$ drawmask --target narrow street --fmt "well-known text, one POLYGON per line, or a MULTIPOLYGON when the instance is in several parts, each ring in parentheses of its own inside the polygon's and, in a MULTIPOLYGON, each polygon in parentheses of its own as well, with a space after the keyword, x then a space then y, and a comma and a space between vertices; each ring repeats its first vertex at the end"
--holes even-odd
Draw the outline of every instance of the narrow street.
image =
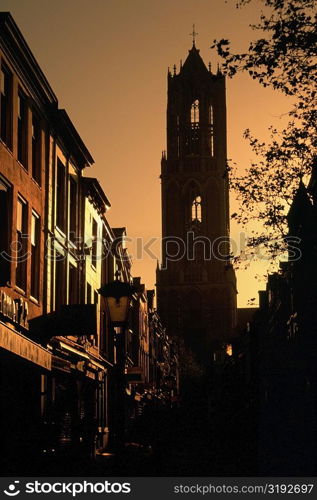
POLYGON ((63 462, 45 464, 41 475, 64 475, 98 477, 125 476, 211 476, 248 475, 249 471, 256 467, 256 452, 254 444, 254 436, 249 416, 242 413, 234 419, 224 415, 218 415, 217 422, 208 421, 206 412, 193 401, 193 405, 189 405, 160 412, 149 422, 144 421, 144 432, 151 444, 130 443, 126 445, 125 450, 120 453, 112 453, 106 452, 98 454, 93 462, 89 463, 74 459, 63 462))

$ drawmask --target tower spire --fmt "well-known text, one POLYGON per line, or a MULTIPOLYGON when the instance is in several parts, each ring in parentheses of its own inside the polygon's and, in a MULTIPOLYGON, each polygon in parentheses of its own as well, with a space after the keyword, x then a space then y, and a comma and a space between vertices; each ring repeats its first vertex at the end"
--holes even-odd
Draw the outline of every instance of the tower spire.
POLYGON ((200 33, 196 32, 195 28, 195 24, 193 24, 193 29, 189 36, 191 36, 192 37, 193 47, 195 47, 196 37, 196 36, 200 33))

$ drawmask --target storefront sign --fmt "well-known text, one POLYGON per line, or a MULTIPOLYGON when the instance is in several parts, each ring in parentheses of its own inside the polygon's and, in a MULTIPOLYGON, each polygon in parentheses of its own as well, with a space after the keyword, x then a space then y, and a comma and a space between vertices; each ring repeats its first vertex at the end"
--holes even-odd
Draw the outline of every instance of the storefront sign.
POLYGON ((0 312, 5 318, 9 319, 12 323, 20 325, 27 329, 28 321, 27 323, 28 315, 28 303, 21 298, 16 299, 12 299, 8 294, 1 290, 0 293, 0 312))

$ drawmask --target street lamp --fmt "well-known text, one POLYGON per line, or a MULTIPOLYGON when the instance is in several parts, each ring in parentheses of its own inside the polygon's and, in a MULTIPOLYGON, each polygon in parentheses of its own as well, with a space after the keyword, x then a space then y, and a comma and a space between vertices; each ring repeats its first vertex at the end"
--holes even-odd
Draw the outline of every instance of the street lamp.
POLYGON ((133 286, 128 283, 123 282, 119 280, 119 271, 116 271, 116 280, 102 286, 98 291, 98 292, 105 300, 106 309, 111 323, 113 327, 120 326, 124 327, 127 324, 130 301, 135 289, 133 286))
POLYGON ((114 336, 115 348, 115 356, 114 361, 115 365, 114 396, 113 436, 115 445, 119 450, 124 447, 125 437, 125 399, 126 379, 125 375, 126 371, 126 353, 125 330, 128 323, 128 317, 131 298, 135 289, 130 283, 126 283, 119 280, 119 271, 116 271, 115 280, 102 286, 97 292, 105 299, 105 305, 110 325, 110 330, 114 336))

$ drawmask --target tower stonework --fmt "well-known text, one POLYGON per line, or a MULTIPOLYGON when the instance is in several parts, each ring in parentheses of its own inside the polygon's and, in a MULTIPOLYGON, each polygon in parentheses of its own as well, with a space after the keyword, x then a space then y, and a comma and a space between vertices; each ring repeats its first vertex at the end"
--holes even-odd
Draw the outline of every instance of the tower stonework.
POLYGON ((167 152, 163 152, 161 163, 162 224, 162 261, 157 273, 158 310, 170 334, 181 336, 194 353, 200 356, 206 354, 212 348, 229 340, 233 336, 236 319, 236 278, 230 261, 229 228, 229 194, 227 168, 226 133, 226 101, 225 78, 219 70, 215 75, 205 65, 194 43, 180 72, 168 72, 167 135, 167 152))

